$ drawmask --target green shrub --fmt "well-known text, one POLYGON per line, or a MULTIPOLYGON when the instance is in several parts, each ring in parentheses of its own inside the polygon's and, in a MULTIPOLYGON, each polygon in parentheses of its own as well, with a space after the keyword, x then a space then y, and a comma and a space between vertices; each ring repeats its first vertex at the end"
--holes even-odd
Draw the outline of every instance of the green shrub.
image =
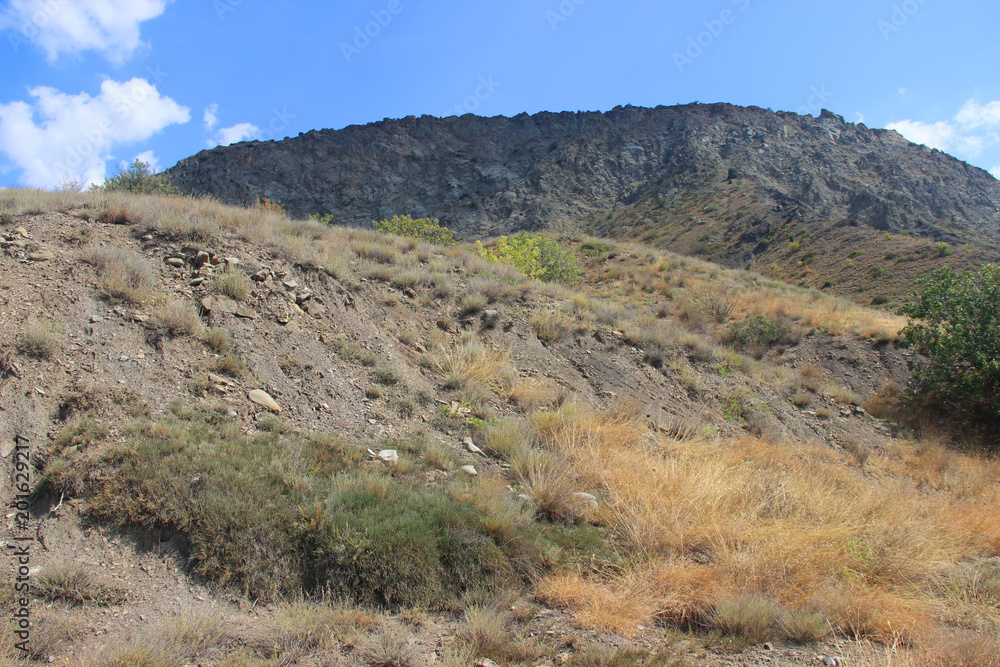
POLYGON ((127 167, 120 168, 116 174, 105 178, 103 184, 99 189, 106 191, 124 191, 138 193, 169 193, 173 191, 163 174, 155 174, 152 170, 150 164, 137 159, 127 167))
POLYGON ((401 216, 394 216, 389 220, 373 221, 374 228, 379 231, 405 237, 414 238, 431 244, 445 246, 452 246, 456 244, 453 231, 438 224, 439 219, 424 218, 414 219, 407 215, 401 216))
POLYGON ((300 433, 279 423, 246 436, 237 426, 179 403, 162 421, 130 425, 123 443, 83 457, 70 439, 60 439, 45 467, 45 484, 55 491, 87 495, 90 515, 120 527, 162 531, 182 536, 189 546, 191 565, 197 574, 240 585, 250 594, 268 599, 281 595, 329 595, 384 607, 454 605, 467 590, 518 587, 526 570, 544 563, 539 528, 526 522, 497 533, 494 519, 469 496, 487 480, 458 480, 432 487, 410 485, 387 468, 372 469, 365 463, 364 448, 324 434, 300 433), (77 472, 72 478, 55 474, 50 468, 70 466, 77 472))
POLYGON ((935 244, 935 248, 937 252, 939 257, 944 257, 951 254, 951 249, 949 245, 945 242, 939 242, 935 244))
POLYGON ((576 283, 582 274, 572 254, 563 248, 555 241, 539 233, 521 232, 511 237, 501 237, 493 247, 486 247, 477 240, 476 249, 478 255, 492 262, 503 262, 512 264, 527 278, 547 282, 558 281, 568 284, 576 283))
POLYGON ((903 306, 898 312, 912 319, 901 332, 901 347, 913 347, 918 354, 908 359, 917 387, 914 394, 925 398, 940 409, 968 415, 972 421, 1000 421, 1000 265, 985 265, 977 272, 955 273, 949 266, 936 270, 930 278, 920 281, 923 289, 920 295, 903 306))
POLYGON ((748 316, 745 320, 734 322, 730 325, 730 334, 733 341, 736 346, 756 352, 764 352, 773 347, 782 339, 787 332, 787 328, 777 319, 757 315, 755 316, 748 316))

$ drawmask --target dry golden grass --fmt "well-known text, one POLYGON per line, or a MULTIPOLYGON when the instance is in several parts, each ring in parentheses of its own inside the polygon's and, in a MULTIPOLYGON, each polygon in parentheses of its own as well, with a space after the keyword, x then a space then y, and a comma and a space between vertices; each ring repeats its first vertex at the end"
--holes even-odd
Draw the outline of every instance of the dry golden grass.
MULTIPOLYGON (((920 643, 937 625, 941 613, 955 601, 933 590, 933 577, 967 559, 1000 554, 1000 464, 953 452, 932 443, 907 443, 891 454, 872 454, 865 477, 845 465, 844 455, 820 446, 781 447, 756 439, 664 441, 653 438, 639 422, 624 415, 565 408, 532 417, 542 444, 565 455, 583 482, 602 491, 601 519, 613 527, 632 561, 622 574, 601 581, 566 573, 551 576, 538 589, 548 602, 568 607, 586 625, 619 631, 655 621, 712 626, 721 602, 753 593, 784 614, 822 613, 834 628, 849 635, 889 642, 900 640, 920 643), (937 493, 923 492, 930 485, 937 493)), ((965 605, 963 618, 996 619, 996 610, 975 600, 965 605)))
POLYGON ((99 246, 91 246, 84 249, 81 254, 81 259, 95 267, 98 273, 98 289, 111 300, 138 305, 147 304, 154 300, 156 281, 152 271, 144 259, 131 251, 115 247, 99 246))
POLYGON ((249 278, 241 271, 234 269, 230 269, 221 272, 216 275, 214 280, 217 291, 221 294, 237 301, 244 301, 249 295, 251 290, 252 284, 249 278))
POLYGON ((445 385, 450 388, 463 388, 473 385, 488 387, 499 394, 507 396, 516 379, 516 372, 510 363, 509 354, 506 350, 489 347, 474 338, 460 344, 457 348, 451 351, 443 350, 432 351, 426 355, 426 362, 434 370, 443 376, 445 385))
POLYGON ((190 336, 198 335, 202 328, 202 324, 194 305, 189 301, 180 299, 166 302, 159 304, 152 313, 151 322, 155 329, 162 335, 167 335, 171 337, 190 336))

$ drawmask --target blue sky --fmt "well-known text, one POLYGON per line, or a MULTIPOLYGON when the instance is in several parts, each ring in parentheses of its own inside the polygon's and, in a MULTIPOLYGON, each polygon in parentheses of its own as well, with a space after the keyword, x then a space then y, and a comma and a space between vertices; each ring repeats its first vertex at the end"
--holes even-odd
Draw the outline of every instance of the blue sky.
POLYGON ((464 0, 364 0, 279 2, 260 0, 11 0, 0 3, 0 185, 55 187, 66 179, 96 182, 139 155, 161 169, 211 146, 247 139, 278 139, 314 129, 335 128, 410 115, 515 115, 521 112, 607 110, 616 106, 722 102, 815 114, 823 107, 873 127, 893 127, 912 140, 934 146, 1000 175, 1000 44, 1000 2, 982 0, 848 0, 809 2, 786 0, 464 0))

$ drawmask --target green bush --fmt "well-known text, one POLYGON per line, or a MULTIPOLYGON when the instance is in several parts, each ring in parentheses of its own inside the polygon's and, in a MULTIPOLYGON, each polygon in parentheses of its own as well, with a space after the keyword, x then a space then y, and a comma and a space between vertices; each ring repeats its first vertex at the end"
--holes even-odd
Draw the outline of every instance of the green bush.
POLYGON ((911 347, 920 355, 909 358, 917 387, 913 395, 927 399, 938 408, 967 415, 973 421, 1000 422, 1000 265, 985 265, 977 272, 955 273, 949 266, 936 270, 930 278, 921 281, 923 289, 920 295, 903 306, 898 312, 912 319, 901 332, 901 347, 911 347))
POLYGON ((547 282, 558 281, 568 284, 573 284, 579 280, 581 272, 573 255, 553 240, 539 233, 521 232, 511 237, 501 237, 493 247, 486 247, 477 241, 477 254, 490 262, 504 262, 512 264, 527 278, 547 282))
POLYGON ((445 246, 452 246, 456 244, 453 231, 438 224, 439 219, 424 218, 414 219, 407 215, 401 216, 393 216, 392 220, 372 221, 375 229, 382 232, 417 239, 431 244, 445 246))
POLYGON ((461 480, 432 487, 407 482, 392 466, 368 467, 364 447, 322 434, 296 432, 276 420, 253 435, 241 434, 237 423, 178 403, 162 421, 130 425, 125 442, 98 452, 80 443, 89 426, 78 426, 57 439, 44 469, 44 485, 57 492, 87 496, 90 515, 126 529, 136 528, 184 538, 194 572, 218 581, 240 584, 248 594, 267 599, 283 596, 330 594, 384 607, 453 605, 472 588, 520 587, 523 575, 544 563, 540 530, 530 520, 498 526, 495 517, 517 502, 504 493, 491 505, 478 501, 490 484, 488 480, 461 480))
POLYGON ((99 189, 106 191, 124 191, 138 193, 169 193, 173 191, 163 174, 155 174, 149 164, 137 159, 126 168, 120 168, 116 174, 105 178, 103 184, 99 189))
POLYGON ((754 316, 748 316, 745 320, 734 322, 730 325, 730 334, 733 341, 738 347, 749 349, 770 349, 780 341, 787 332, 787 328, 777 319, 758 315, 754 316))

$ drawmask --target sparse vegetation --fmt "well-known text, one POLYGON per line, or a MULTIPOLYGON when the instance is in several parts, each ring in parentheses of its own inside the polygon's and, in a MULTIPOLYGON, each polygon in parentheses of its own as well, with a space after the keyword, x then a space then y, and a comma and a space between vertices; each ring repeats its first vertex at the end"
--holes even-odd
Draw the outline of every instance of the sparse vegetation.
MULTIPOLYGON (((0 354, 4 381, 49 393, 58 436, 38 446, 39 498, 68 503, 95 525, 174 538, 188 556, 187 570, 265 601, 285 600, 261 635, 235 637, 219 617, 155 625, 93 659, 104 664, 178 664, 260 665, 320 663, 424 664, 430 652, 421 624, 446 624, 456 643, 440 653, 443 664, 468 665, 484 655, 502 664, 547 664, 565 645, 570 665, 686 664, 663 652, 587 647, 579 636, 599 629, 665 649, 674 635, 716 653, 766 641, 848 640, 859 665, 867 654, 901 665, 991 665, 999 616, 1000 472, 995 457, 952 445, 953 433, 912 435, 909 425, 877 424, 853 405, 882 420, 901 417, 902 388, 879 377, 875 366, 844 380, 856 348, 878 353, 899 376, 900 359, 889 346, 906 319, 810 289, 636 245, 565 232, 581 273, 575 288, 530 281, 508 264, 485 261, 472 246, 431 246, 418 239, 289 219, 276 207, 237 209, 206 200, 118 193, 2 193, 0 210, 67 208, 79 220, 119 205, 132 229, 92 227, 99 242, 80 249, 102 285, 108 265, 132 266, 145 295, 135 299, 124 289, 89 327, 90 308, 59 310, 68 331, 48 365, 0 354), (191 293, 185 273, 145 265, 155 250, 117 251, 108 238, 170 240, 217 236, 211 247, 226 250, 232 239, 268 248, 240 266, 253 267, 272 252, 272 271, 313 272, 306 281, 335 313, 297 318, 289 325, 219 315, 228 328, 176 327, 176 340, 165 341, 191 293), (174 401, 126 392, 117 379, 91 387, 87 373, 118 368, 117 345, 131 344, 128 382, 177 373, 174 401), (246 392, 258 386, 276 395, 282 415, 245 410, 246 392), (71 362, 72 387, 49 382, 56 365, 71 362), (473 317, 490 304, 503 314, 492 330, 473 317), (577 630, 565 632, 540 605, 566 612, 577 630), (397 449, 399 461, 379 461, 380 449, 397 449), (827 358, 843 342, 853 351, 827 358)), ((39 610, 41 647, 47 612, 69 618, 106 602, 104 570, 66 571, 34 579, 51 610, 39 610)), ((85 625, 52 626, 53 645, 72 644, 85 625)), ((801 280, 819 286, 822 250, 801 280)), ((968 303, 988 303, 991 292, 976 286, 968 303)), ((870 262, 860 258, 852 281, 867 279, 870 262)), ((692 193, 685 216, 711 201, 692 193)), ((989 310, 948 310, 986 320, 989 310)), ((93 280, 90 267, 77 266, 83 284, 93 280)), ((868 247, 870 261, 887 250, 868 247)))
POLYGON ((217 273, 215 277, 215 287, 220 294, 240 302, 245 300, 250 293, 252 284, 249 278, 242 272, 237 269, 230 268, 217 273))
POLYGON ((158 334, 172 337, 185 336, 193 336, 199 333, 201 326, 201 321, 193 304, 186 300, 174 300, 160 304, 154 309, 151 320, 154 329, 158 334))
POLYGON ((62 348, 64 334, 63 327, 55 321, 31 317, 26 322, 18 344, 19 350, 23 353, 41 359, 50 359, 62 348))

